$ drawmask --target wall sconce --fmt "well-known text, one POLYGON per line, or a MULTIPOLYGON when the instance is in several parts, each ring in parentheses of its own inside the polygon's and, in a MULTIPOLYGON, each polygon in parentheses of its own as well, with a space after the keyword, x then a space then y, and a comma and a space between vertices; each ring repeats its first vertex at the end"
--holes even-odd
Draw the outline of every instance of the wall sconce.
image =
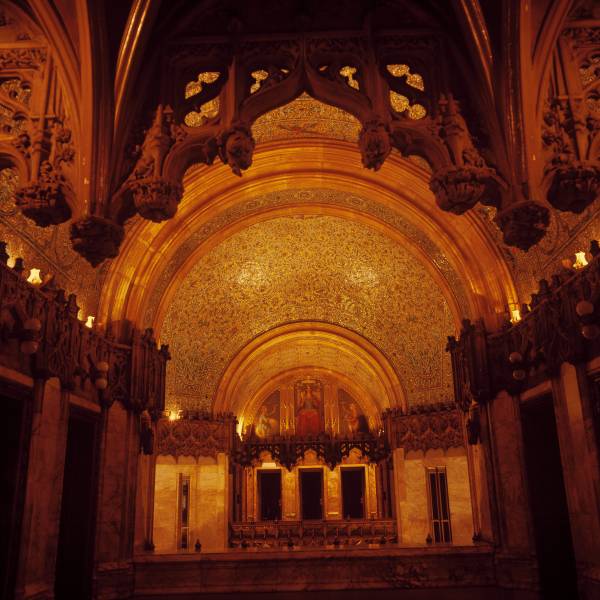
POLYGON ((108 378, 109 364, 105 361, 100 361, 95 365, 96 375, 94 382, 96 389, 101 390, 105 390, 108 386, 108 378))
POLYGON ((20 344, 20 349, 24 354, 29 355, 35 354, 39 348, 39 336, 42 326, 41 321, 36 318, 29 318, 23 322, 23 331, 20 344))
POLYGON ((42 280, 40 276, 40 269, 32 268, 30 271, 29 277, 27 279, 28 282, 33 285, 37 287, 42 284, 42 280))
POLYGON ((522 367, 523 360, 523 356, 517 351, 512 351, 509 355, 508 359, 510 364, 513 365, 512 377, 517 381, 521 381, 525 379, 526 375, 526 371, 522 367))
POLYGON ((181 418, 181 411, 176 411, 170 410, 169 413, 168 417, 169 421, 175 421, 181 418))
POLYGON ((594 321, 593 313, 595 309, 594 305, 590 300, 582 299, 576 304, 575 309, 576 313, 580 319, 581 323, 581 333, 583 337, 589 340, 596 339, 600 334, 600 328, 594 321))
POLYGON ((94 316, 89 315, 85 323, 85 326, 91 329, 93 326, 95 318, 94 316))
POLYGON ((581 269, 588 265, 588 262, 584 251, 580 251, 575 253, 575 263, 572 264, 573 268, 577 269, 581 269))

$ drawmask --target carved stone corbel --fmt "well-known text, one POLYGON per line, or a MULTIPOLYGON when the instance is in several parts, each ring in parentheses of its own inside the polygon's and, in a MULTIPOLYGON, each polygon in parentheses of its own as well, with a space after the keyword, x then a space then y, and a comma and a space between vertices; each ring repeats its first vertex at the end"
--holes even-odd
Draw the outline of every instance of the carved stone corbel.
POLYGON ((531 247, 539 242, 544 236, 549 223, 549 211, 545 206, 533 201, 526 200, 513 203, 496 214, 495 220, 503 234, 503 240, 505 244, 516 247, 527 252, 531 247))
POLYGON ((389 129, 382 121, 376 120, 365 123, 360 133, 358 142, 362 157, 362 162, 365 167, 376 171, 379 170, 390 153, 392 148, 390 137, 389 129))
POLYGON ((159 105, 152 125, 146 134, 141 150, 141 154, 126 185, 130 190, 136 210, 142 217, 155 222, 159 222, 172 218, 175 214, 183 193, 183 186, 178 182, 170 181, 164 177, 163 170, 165 159, 174 144, 181 141, 185 138, 185 131, 173 123, 173 113, 170 107, 159 105))
POLYGON ((39 227, 45 227, 62 223, 68 220, 71 216, 71 209, 67 201, 67 197, 70 193, 70 187, 64 176, 47 161, 43 161, 40 168, 38 179, 17 189, 15 193, 15 202, 26 218, 33 220, 39 227))
POLYGON ((93 215, 89 215, 71 224, 70 237, 74 250, 86 259, 94 268, 108 258, 113 258, 117 256, 119 248, 124 236, 124 228, 113 221, 93 215))
POLYGON ((600 124, 593 116, 583 114, 586 109, 569 98, 556 98, 548 101, 544 116, 544 126, 542 136, 543 144, 551 155, 545 170, 544 177, 549 183, 547 194, 547 201, 558 210, 580 214, 596 199, 600 190, 600 170, 594 162, 586 159, 600 124))
POLYGON ((219 146, 218 153, 223 163, 229 165, 234 174, 241 176, 241 171, 248 169, 252 163, 253 153, 255 146, 255 142, 250 127, 243 123, 236 123, 229 129, 222 133, 219 139, 219 146))
POLYGON ((440 168, 434 172, 429 186, 435 196, 438 206, 443 210, 457 214, 461 214, 473 207, 477 202, 497 206, 500 202, 501 181, 494 169, 487 166, 482 156, 474 145, 465 120, 461 114, 458 102, 450 95, 446 96, 442 95, 439 102, 440 114, 438 124, 438 134, 444 143, 450 156, 451 164, 440 168))

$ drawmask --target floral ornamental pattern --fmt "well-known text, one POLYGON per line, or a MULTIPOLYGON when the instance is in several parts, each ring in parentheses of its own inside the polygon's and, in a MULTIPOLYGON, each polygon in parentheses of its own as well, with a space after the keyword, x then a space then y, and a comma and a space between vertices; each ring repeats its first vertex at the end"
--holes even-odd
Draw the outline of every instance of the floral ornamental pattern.
POLYGON ((384 413, 385 428, 392 448, 404 448, 405 452, 412 451, 421 451, 425 452, 430 449, 439 449, 447 450, 453 447, 461 448, 465 446, 461 413, 451 406, 442 405, 431 407, 430 411, 421 413, 403 414, 396 410, 391 410, 384 413))
POLYGON ((234 433, 235 419, 232 415, 213 419, 183 419, 172 422, 162 418, 157 425, 157 440, 156 451, 157 455, 184 456, 191 456, 197 458, 201 456, 216 458, 218 453, 231 451, 234 433))
POLYGON ((209 409, 223 371, 233 357, 254 337, 274 327, 293 321, 323 321, 336 324, 361 334, 385 353, 406 388, 409 403, 422 404, 444 400, 452 396, 449 357, 444 351, 447 333, 454 328, 450 309, 440 289, 423 266, 407 251, 379 232, 341 218, 320 216, 299 219, 282 217, 256 224, 229 237, 202 257, 187 275, 166 312, 160 335, 170 340, 174 359, 169 363, 168 406, 175 409, 209 409), (427 298, 427 311, 419 309, 427 298))

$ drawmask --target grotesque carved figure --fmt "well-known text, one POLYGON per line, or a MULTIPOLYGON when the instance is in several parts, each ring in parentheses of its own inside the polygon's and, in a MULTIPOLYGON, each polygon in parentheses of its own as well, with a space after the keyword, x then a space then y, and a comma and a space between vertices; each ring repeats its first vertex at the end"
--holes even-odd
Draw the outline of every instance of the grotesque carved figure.
POLYGON ((71 210, 67 201, 69 190, 68 184, 63 176, 47 161, 43 161, 40 167, 39 177, 35 182, 17 189, 15 200, 16 204, 26 217, 34 221, 38 226, 45 227, 65 222, 71 217, 71 210))
POLYGON ((70 237, 74 250, 83 256, 94 268, 107 258, 113 258, 117 256, 119 247, 124 235, 124 230, 122 226, 110 220, 96 216, 87 216, 71 224, 70 233, 70 237))
POLYGON ((167 181, 163 174, 163 163, 172 146, 185 138, 185 131, 173 122, 173 115, 170 108, 159 105, 152 125, 147 132, 141 150, 141 154, 135 166, 131 177, 127 185, 131 192, 135 207, 141 216, 155 222, 160 222, 173 217, 182 196, 182 187, 179 183, 167 181))
POLYGON ((449 94, 447 98, 442 95, 440 101, 439 136, 446 146, 452 163, 437 170, 434 174, 430 183, 430 188, 435 195, 438 206, 443 210, 457 214, 461 214, 473 207, 478 202, 498 206, 500 202, 500 181, 494 169, 487 167, 480 153, 474 145, 465 120, 461 114, 458 102, 449 94))
POLYGON ((531 201, 522 201, 515 203, 498 213, 495 219, 503 234, 503 240, 507 245, 516 247, 526 251, 541 240, 544 236, 549 223, 549 212, 546 207, 538 203, 531 201))
POLYGON ((365 167, 376 171, 380 169, 382 165, 390 153, 392 148, 388 128, 380 121, 371 121, 366 123, 361 131, 359 138, 359 146, 362 156, 362 162, 365 167))
POLYGON ((241 176, 241 171, 250 167, 252 163, 252 159, 255 143, 249 126, 239 123, 221 135, 219 147, 219 155, 224 164, 228 164, 231 168, 234 174, 241 176))

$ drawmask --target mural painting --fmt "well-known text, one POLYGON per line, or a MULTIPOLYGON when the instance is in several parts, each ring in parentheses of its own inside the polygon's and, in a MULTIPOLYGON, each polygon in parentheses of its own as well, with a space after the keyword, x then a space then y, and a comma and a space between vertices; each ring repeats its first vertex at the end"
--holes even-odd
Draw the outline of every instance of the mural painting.
POLYGON ((339 389, 338 396, 340 420, 340 433, 346 434, 369 433, 369 428, 367 419, 357 402, 346 392, 342 389, 339 389))
POLYGON ((323 387, 321 381, 310 379, 306 379, 296 382, 294 387, 296 414, 296 434, 301 436, 310 435, 317 435, 324 430, 323 417, 323 387))
POLYGON ((254 432, 257 437, 264 439, 280 434, 280 392, 276 390, 264 400, 258 411, 255 421, 254 432))

